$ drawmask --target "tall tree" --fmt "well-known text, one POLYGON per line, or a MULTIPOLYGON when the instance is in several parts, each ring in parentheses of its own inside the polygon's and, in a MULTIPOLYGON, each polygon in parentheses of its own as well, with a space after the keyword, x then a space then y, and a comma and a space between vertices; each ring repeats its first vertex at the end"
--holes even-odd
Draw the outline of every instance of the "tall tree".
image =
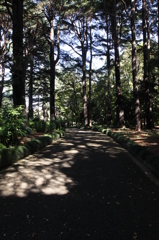
POLYGON ((112 119, 111 112, 111 101, 110 97, 111 99, 110 92, 110 66, 111 68, 110 61, 110 49, 111 49, 110 45, 110 41, 109 37, 110 33, 110 26, 109 17, 107 14, 106 19, 106 27, 107 43, 107 55, 106 53, 107 57, 107 71, 108 75, 107 73, 108 77, 108 95, 107 108, 108 114, 107 112, 108 117, 107 122, 108 120, 108 124, 112 123, 111 122, 111 117, 112 119))
POLYGON ((0 85, 0 107, 2 106, 3 90, 4 86, 5 72, 5 63, 6 55, 7 39, 7 32, 8 34, 7 22, 8 16, 4 15, 2 17, 1 15, 1 20, 0 37, 0 67, 2 75, 1 74, 0 85), (3 38, 3 42, 2 44, 2 40, 3 38))
POLYGON ((86 13, 85 5, 82 5, 81 2, 78 2, 78 5, 74 6, 73 12, 68 14, 66 22, 67 22, 69 28, 70 34, 74 34, 73 39, 74 37, 74 42, 78 45, 74 46, 72 45, 73 43, 72 41, 68 42, 67 42, 63 40, 63 42, 69 46, 79 58, 78 59, 81 63, 80 62, 82 69, 82 82, 83 98, 83 102, 84 122, 84 127, 88 126, 88 115, 87 100, 86 81, 86 64, 87 60, 88 44, 88 17, 86 13), (79 45, 77 43, 78 40, 79 45))
POLYGON ((124 125, 124 112, 122 104, 122 95, 121 88, 120 71, 120 63, 119 48, 119 44, 120 40, 118 36, 117 20, 117 13, 116 0, 113 0, 113 13, 111 17, 112 25, 112 35, 114 44, 115 54, 115 69, 116 81, 116 85, 117 103, 117 125, 118 123, 119 127, 123 127, 124 125))
POLYGON ((13 65, 12 69, 13 89, 13 98, 14 106, 23 105, 25 106, 25 77, 23 73, 23 0, 13 0, 12 3, 12 9, 13 29, 13 65))
POLYGON ((150 101, 150 97, 149 80, 148 63, 148 45, 147 28, 147 23, 146 19, 147 13, 147 4, 146 0, 142 0, 142 15, 143 33, 143 46, 144 64, 144 74, 145 92, 145 110, 146 116, 147 128, 150 129, 152 128, 152 117, 150 101))
POLYGON ((89 30, 90 31, 89 34, 90 41, 89 44, 90 53, 89 68, 89 92, 88 107, 88 123, 90 128, 92 125, 92 113, 91 98, 92 98, 91 95, 92 91, 91 87, 92 83, 92 64, 93 54, 92 50, 93 51, 92 47, 93 43, 92 38, 92 29, 90 25, 89 30))
POLYGON ((43 10, 49 24, 50 33, 49 34, 49 39, 47 39, 50 47, 50 120, 55 120, 55 69, 57 62, 58 64, 60 53, 60 30, 61 16, 63 5, 63 1, 61 0, 56 1, 50 0, 48 1, 46 1, 44 5, 43 3, 43 10))
POLYGON ((136 126, 136 130, 139 131, 141 130, 141 124, 140 107, 140 103, 138 89, 137 69, 137 53, 136 40, 136 36, 135 19, 135 0, 131 0, 131 23, 132 41, 132 66, 133 84, 134 101, 135 103, 135 112, 136 126))

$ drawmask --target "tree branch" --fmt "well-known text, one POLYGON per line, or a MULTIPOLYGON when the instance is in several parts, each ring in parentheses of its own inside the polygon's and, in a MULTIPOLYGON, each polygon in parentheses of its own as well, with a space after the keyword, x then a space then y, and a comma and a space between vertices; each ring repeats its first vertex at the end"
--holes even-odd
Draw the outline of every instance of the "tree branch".
POLYGON ((14 21, 13 16, 13 15, 10 10, 9 5, 8 6, 7 0, 5 0, 5 5, 10 16, 12 20, 13 21, 14 21))

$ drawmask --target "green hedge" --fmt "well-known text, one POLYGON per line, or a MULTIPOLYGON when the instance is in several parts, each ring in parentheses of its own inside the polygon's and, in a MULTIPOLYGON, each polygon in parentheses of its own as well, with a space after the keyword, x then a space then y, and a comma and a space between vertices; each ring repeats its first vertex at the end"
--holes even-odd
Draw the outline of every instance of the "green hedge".
POLYGON ((18 160, 19 160, 29 155, 34 153, 48 145, 52 143, 52 141, 56 140, 62 136, 64 135, 65 131, 60 130, 59 132, 55 132, 50 135, 46 135, 39 137, 35 139, 35 138, 27 142, 23 145, 21 145, 17 147, 13 147, 2 149, 0 156, 0 169, 7 167, 11 165, 18 160))

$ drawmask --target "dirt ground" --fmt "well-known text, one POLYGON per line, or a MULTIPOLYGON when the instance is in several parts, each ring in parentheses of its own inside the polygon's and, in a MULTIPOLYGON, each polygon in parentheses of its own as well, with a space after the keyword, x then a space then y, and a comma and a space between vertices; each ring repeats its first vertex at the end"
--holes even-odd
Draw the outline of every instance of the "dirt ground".
POLYGON ((159 127, 157 127, 152 130, 143 130, 139 132, 134 130, 134 129, 127 128, 123 129, 113 129, 114 132, 118 132, 124 134, 124 135, 132 140, 138 144, 142 146, 146 146, 149 150, 153 152, 159 156, 159 127))

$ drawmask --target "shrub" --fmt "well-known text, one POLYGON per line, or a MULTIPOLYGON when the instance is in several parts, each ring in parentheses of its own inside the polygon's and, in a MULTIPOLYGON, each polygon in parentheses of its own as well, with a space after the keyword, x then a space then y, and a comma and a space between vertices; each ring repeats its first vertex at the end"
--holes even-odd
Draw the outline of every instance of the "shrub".
POLYGON ((45 121, 38 118, 33 118, 35 119, 29 120, 29 127, 33 129, 31 130, 42 133, 46 132, 47 124, 45 121))
POLYGON ((0 109, 0 121, 1 125, 0 130, 0 142, 6 146, 15 145, 17 145, 19 142, 20 138, 21 138, 27 135, 27 132, 25 124, 26 120, 26 118, 24 114, 24 108, 25 107, 21 106, 15 108, 9 105, 6 105, 0 109))
POLYGON ((47 131, 48 133, 52 133, 53 131, 58 129, 59 130, 64 130, 65 129, 66 121, 65 120, 57 119, 58 120, 54 120, 50 122, 47 122, 47 131))
POLYGON ((56 125, 54 121, 51 121, 48 125, 48 132, 51 133, 56 129, 56 125))
POLYGON ((46 122, 43 120, 38 120, 40 121, 35 121, 34 123, 34 127, 37 132, 42 132, 43 134, 46 130, 46 122))
POLYGON ((0 144, 0 154, 2 150, 6 148, 6 146, 1 143, 0 144))

